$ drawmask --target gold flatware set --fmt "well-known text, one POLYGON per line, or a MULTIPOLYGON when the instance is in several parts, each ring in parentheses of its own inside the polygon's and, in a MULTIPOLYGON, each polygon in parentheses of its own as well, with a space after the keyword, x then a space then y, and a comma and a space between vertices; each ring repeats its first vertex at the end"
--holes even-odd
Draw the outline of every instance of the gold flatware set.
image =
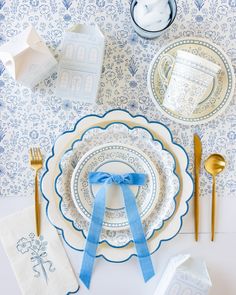
MULTIPOLYGON (((223 156, 219 154, 212 154, 205 160, 204 165, 205 170, 212 176, 212 205, 211 228, 211 241, 214 241, 215 235, 215 231, 216 209, 216 176, 224 170, 226 162, 223 156)), ((200 215, 199 211, 200 197, 200 172, 201 168, 202 150, 202 145, 201 140, 197 134, 194 134, 194 171, 195 183, 194 204, 194 208, 195 230, 195 240, 198 241, 199 229, 199 223, 200 215)))
MULTIPOLYGON (((200 177, 202 157, 202 143, 200 137, 196 134, 194 134, 194 179, 195 177, 194 186, 194 216, 195 240, 198 241, 199 237, 199 231, 200 209, 200 177)), ((204 165, 205 170, 212 176, 212 203, 211 226, 211 240, 214 241, 215 235, 216 206, 216 176, 224 170, 226 162, 223 156, 219 154, 212 154, 205 160, 204 165)), ((42 154, 39 148, 30 148, 30 164, 31 168, 35 170, 35 215, 36 233, 38 237, 40 234, 40 202, 38 184, 38 173, 41 168, 42 170, 43 163, 43 159, 42 154)))

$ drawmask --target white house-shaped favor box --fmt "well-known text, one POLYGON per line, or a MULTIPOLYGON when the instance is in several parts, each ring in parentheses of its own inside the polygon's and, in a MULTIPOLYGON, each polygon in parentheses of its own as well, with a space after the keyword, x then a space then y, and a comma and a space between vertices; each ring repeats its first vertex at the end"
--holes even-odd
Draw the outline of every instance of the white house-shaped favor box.
POLYGON ((188 255, 179 255, 171 259, 168 264, 160 281, 154 294, 155 295, 191 295, 207 295, 212 284, 207 270, 206 264, 202 260, 198 259, 194 259, 188 255))
POLYGON ((88 25, 78 24, 65 33, 64 39, 62 45, 62 52, 60 57, 57 81, 56 86, 56 95, 63 98, 72 98, 84 101, 85 102, 95 102, 99 86, 99 84, 102 68, 104 53, 105 42, 104 37, 97 25, 88 25))
POLYGON ((36 85, 43 79, 47 77, 54 68, 57 63, 56 59, 53 56, 48 48, 32 26, 30 26, 22 32, 0 47, 0 58, 5 67, 8 72, 14 79, 22 84, 27 87, 32 88, 36 85))

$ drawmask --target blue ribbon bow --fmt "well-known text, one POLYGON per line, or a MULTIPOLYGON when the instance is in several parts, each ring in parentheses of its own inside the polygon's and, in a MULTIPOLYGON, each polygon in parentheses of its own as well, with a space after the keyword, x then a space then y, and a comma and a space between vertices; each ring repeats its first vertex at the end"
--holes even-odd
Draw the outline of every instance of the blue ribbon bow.
POLYGON ((88 177, 89 183, 92 184, 104 184, 97 193, 94 201, 92 217, 86 242, 80 274, 80 278, 87 288, 89 288, 91 279, 94 262, 96 256, 96 252, 99 241, 101 231, 104 218, 106 198, 106 192, 107 186, 113 183, 121 187, 123 194, 126 211, 137 254, 145 282, 146 282, 155 274, 151 259, 146 240, 138 210, 133 192, 130 190, 129 185, 144 185, 146 180, 146 174, 132 173, 119 175, 102 172, 91 172, 88 177))

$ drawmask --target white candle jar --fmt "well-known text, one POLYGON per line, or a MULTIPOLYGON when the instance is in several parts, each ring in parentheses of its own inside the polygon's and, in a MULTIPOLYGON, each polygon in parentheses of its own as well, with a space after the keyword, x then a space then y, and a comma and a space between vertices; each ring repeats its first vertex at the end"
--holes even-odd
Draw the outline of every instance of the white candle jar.
POLYGON ((169 28, 174 21, 177 13, 177 7, 176 0, 169 0, 168 2, 170 10, 170 19, 166 26, 163 29, 159 30, 149 30, 142 27, 136 22, 134 11, 136 7, 137 4, 138 6, 138 1, 136 0, 132 0, 130 6, 131 20, 134 30, 142 37, 146 38, 151 39, 155 38, 159 36, 165 31, 169 28))

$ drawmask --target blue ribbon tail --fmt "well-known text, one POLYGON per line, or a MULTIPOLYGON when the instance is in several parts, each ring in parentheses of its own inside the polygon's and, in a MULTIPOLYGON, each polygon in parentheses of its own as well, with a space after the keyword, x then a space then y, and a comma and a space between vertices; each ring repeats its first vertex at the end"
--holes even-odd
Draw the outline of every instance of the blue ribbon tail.
POLYGON ((143 275, 145 282, 146 282, 155 275, 155 273, 151 259, 149 250, 147 244, 140 217, 133 192, 130 189, 127 184, 120 184, 123 192, 124 199, 127 216, 130 226, 131 231, 132 233, 135 246, 140 265, 143 275))
POLYGON ((106 188, 104 185, 97 193, 94 202, 92 217, 86 241, 86 244, 84 252, 82 264, 80 272, 80 278, 87 288, 89 289, 94 264, 94 261, 96 257, 96 252, 99 241, 100 233, 101 233, 105 210, 105 206, 106 188))
POLYGON ((105 211, 106 186, 114 183, 121 186, 123 194, 126 211, 136 250, 142 272, 145 282, 146 282, 155 275, 154 270, 146 240, 138 210, 135 198, 128 185, 144 185, 146 177, 145 174, 131 173, 121 175, 117 174, 112 174, 101 172, 91 172, 89 175, 89 183, 101 183, 103 185, 96 195, 94 203, 91 221, 86 242, 82 264, 80 274, 80 278, 85 285, 89 290, 93 268, 102 228, 105 211))
POLYGON ((91 280, 92 273, 94 262, 95 257, 93 257, 89 256, 87 252, 85 252, 83 258, 80 274, 80 276, 79 276, 81 280, 87 288, 88 289, 89 289, 91 280))

